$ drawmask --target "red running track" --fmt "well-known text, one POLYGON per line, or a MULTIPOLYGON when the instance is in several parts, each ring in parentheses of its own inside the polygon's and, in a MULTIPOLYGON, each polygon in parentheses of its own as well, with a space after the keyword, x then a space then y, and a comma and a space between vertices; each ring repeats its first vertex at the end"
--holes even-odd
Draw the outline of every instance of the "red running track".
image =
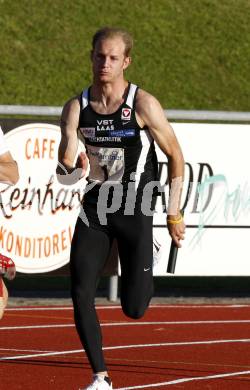
MULTIPOLYGON (((105 355, 115 390, 131 389, 240 390, 250 390, 250 305, 152 305, 142 320, 133 321, 124 316, 119 306, 98 306, 98 313, 102 325, 105 355)), ((20 307, 7 309, 4 317, 0 324, 0 390, 24 389, 29 390, 76 390, 85 386, 90 382, 92 373, 77 336, 73 322, 73 312, 71 307, 20 307)))

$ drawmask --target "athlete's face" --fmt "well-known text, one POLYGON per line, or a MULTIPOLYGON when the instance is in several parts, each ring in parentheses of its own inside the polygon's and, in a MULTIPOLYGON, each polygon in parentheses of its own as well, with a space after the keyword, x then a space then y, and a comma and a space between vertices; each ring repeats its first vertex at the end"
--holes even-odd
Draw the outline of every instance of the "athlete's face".
POLYGON ((123 71, 127 68, 131 61, 130 57, 125 57, 125 45, 121 37, 109 38, 110 39, 101 40, 97 42, 94 49, 91 54, 91 59, 92 59, 94 79, 105 83, 111 82, 123 77, 123 71))

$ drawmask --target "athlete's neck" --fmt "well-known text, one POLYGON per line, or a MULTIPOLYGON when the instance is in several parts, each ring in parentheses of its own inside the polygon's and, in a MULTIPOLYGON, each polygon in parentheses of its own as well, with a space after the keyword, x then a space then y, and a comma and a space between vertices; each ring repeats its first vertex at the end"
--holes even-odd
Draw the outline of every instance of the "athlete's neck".
POLYGON ((95 81, 91 88, 90 93, 90 99, 92 104, 96 104, 102 106, 105 110, 111 108, 115 105, 119 105, 123 103, 128 87, 128 83, 125 79, 116 83, 96 83, 95 81))

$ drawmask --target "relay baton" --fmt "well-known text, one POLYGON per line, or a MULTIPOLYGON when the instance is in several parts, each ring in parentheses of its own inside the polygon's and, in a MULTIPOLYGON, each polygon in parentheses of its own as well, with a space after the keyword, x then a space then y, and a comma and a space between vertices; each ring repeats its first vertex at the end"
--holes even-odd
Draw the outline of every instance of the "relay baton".
MULTIPOLYGON (((167 273, 175 274, 175 269, 177 260, 178 250, 179 249, 175 243, 173 239, 172 238, 171 243, 169 255, 167 269, 167 273)), ((184 211, 182 209, 181 213, 183 217, 184 214, 184 211)))
POLYGON ((177 259, 178 252, 178 248, 173 239, 172 238, 170 249, 167 268, 167 273, 169 273, 174 274, 175 272, 176 263, 177 259))

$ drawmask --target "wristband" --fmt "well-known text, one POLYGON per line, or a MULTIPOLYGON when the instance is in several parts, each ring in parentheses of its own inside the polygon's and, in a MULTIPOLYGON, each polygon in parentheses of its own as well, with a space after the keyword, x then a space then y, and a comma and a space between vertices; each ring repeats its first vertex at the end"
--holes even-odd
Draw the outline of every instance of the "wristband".
POLYGON ((167 223, 172 224, 178 224, 182 222, 183 220, 183 216, 181 215, 179 219, 175 220, 169 219, 167 217, 167 223))

